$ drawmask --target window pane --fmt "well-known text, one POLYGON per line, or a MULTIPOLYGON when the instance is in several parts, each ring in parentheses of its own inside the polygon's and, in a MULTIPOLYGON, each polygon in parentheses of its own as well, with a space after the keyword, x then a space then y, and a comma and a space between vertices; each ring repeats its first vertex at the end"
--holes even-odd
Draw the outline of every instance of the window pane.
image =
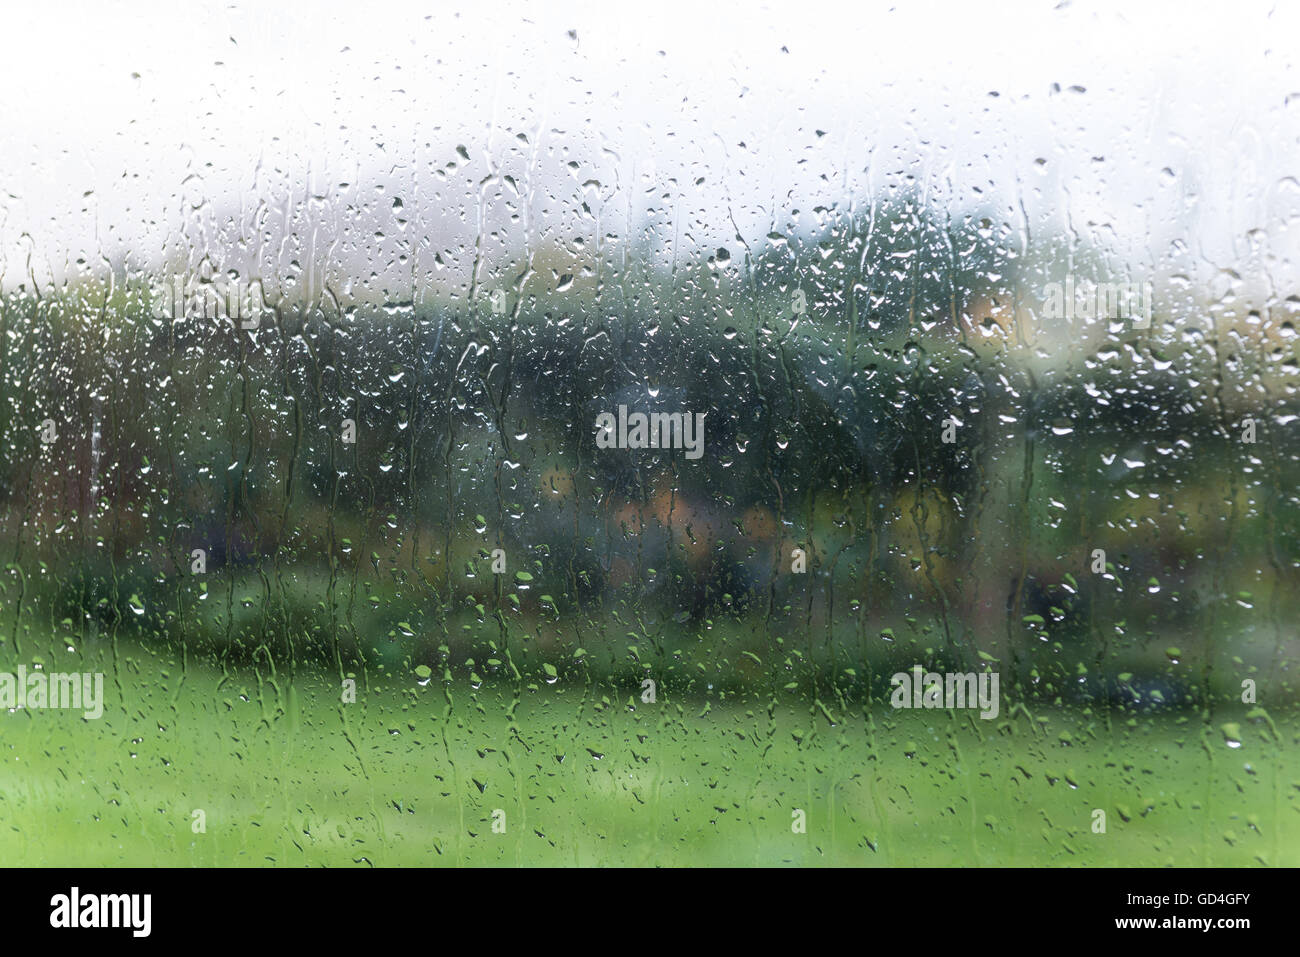
POLYGON ((153 11, 12 12, 13 35, 34 38, 0 62, 7 99, 0 206, 0 797, 0 857, 13 864, 612 864, 1055 865, 1300 863, 1295 771, 1298 541, 1296 152, 1295 14, 1285 9, 1020 5, 1016 27, 959 7, 815 7, 733 13, 700 5, 565 14, 516 6, 459 13, 210 6, 184 22, 153 11))

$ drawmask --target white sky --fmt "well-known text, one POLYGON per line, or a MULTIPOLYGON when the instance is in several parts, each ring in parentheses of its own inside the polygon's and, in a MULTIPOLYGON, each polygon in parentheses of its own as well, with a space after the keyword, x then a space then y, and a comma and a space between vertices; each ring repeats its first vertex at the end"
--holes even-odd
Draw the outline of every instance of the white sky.
POLYGON ((1284 287, 1297 279, 1296 215, 1300 215, 1300 17, 1296 3, 1125 3, 811 3, 521 4, 358 4, 203 4, 183 16, 175 3, 26 4, 0 13, 6 51, 0 63, 0 287, 62 279, 79 270, 150 267, 208 247, 223 263, 283 276, 313 265, 337 284, 353 276, 352 295, 398 296, 414 271, 466 278, 478 236, 488 260, 527 245, 617 244, 652 227, 662 249, 690 259, 732 242, 737 229, 756 248, 770 231, 806 230, 818 222, 815 212, 911 174, 953 209, 987 206, 1011 223, 1038 231, 1063 223, 1151 275, 1214 282, 1213 264, 1284 287))

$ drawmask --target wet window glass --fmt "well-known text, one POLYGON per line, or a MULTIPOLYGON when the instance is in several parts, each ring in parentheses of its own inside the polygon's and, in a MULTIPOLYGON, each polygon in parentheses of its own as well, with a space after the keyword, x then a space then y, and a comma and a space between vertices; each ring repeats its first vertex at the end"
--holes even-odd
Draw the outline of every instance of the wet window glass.
POLYGON ((9 864, 244 865, 1296 865, 1300 836, 1295 762, 1300 549, 1297 249, 1299 97, 1292 11, 1024 5, 1016 28, 973 9, 855 7, 732 13, 692 4, 637 18, 620 9, 280 10, 210 4, 183 22, 142 10, 9 11, 17 44, 0 63, 5 110, 0 138, 0 856, 9 864))

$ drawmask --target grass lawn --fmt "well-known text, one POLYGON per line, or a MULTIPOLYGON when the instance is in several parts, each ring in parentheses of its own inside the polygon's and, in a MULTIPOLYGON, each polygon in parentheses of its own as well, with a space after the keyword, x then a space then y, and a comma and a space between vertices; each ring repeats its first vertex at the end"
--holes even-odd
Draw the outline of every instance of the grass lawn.
POLYGON ((1218 713, 1207 723, 1189 711, 1153 717, 1005 705, 998 720, 983 722, 969 712, 895 712, 878 700, 869 716, 828 703, 810 714, 806 689, 736 701, 676 700, 669 688, 651 705, 598 685, 482 686, 385 678, 359 684, 356 704, 340 705, 338 682, 319 674, 187 669, 137 648, 104 662, 107 708, 97 722, 63 710, 0 712, 0 860, 7 865, 859 865, 1300 865, 1300 769, 1294 761, 1298 722, 1218 713), (1106 833, 1093 833, 1094 809, 1106 812, 1106 833), (791 832, 796 809, 806 813, 806 833, 791 832), (491 827, 495 809, 504 811, 504 834, 491 827), (206 830, 195 834, 193 811, 203 810, 206 830), (1221 728, 1234 722, 1234 748, 1221 728))

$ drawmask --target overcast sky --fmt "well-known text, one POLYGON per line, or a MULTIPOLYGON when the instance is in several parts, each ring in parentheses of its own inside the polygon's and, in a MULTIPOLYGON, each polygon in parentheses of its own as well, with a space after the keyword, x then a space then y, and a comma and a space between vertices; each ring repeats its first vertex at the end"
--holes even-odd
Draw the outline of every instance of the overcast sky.
POLYGON ((1295 5, 1260 3, 737 4, 657 3, 640 12, 626 4, 393 4, 203 4, 184 17, 176 4, 28 4, 2 12, 7 53, 0 60, 0 285, 57 280, 80 270, 152 268, 205 249, 224 265, 282 275, 314 266, 357 297, 397 297, 413 275, 465 279, 473 261, 550 243, 577 257, 647 235, 664 254, 696 258, 740 235, 757 249, 769 234, 812 230, 826 214, 910 174, 940 206, 985 212, 1029 233, 1067 229, 1159 278, 1182 274, 1210 284, 1222 266, 1284 287, 1297 279, 1295 218, 1300 212, 1300 80, 1295 72, 1300 24, 1295 5))

